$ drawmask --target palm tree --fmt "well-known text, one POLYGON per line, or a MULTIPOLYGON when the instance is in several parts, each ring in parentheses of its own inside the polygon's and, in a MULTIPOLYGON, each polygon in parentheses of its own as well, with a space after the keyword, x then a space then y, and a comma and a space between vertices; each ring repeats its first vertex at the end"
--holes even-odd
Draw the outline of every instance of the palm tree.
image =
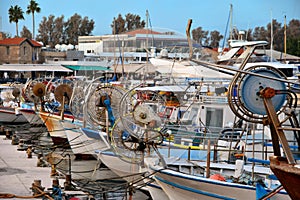
POLYGON ((16 6, 11 6, 8 12, 9 16, 9 21, 10 23, 15 22, 16 24, 16 31, 17 37, 19 37, 18 32, 18 23, 20 19, 24 20, 23 11, 18 5, 14 5, 16 6))
POLYGON ((33 27, 33 40, 35 37, 35 23, 34 16, 35 12, 39 13, 41 9, 40 8, 38 4, 38 3, 35 2, 35 0, 31 0, 28 6, 27 5, 27 9, 26 14, 28 14, 32 13, 33 27))

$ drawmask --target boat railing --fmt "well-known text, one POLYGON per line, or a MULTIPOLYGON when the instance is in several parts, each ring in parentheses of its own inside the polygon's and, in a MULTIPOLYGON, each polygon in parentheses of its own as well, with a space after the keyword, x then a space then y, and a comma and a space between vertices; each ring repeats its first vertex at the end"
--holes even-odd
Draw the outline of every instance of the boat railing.
MULTIPOLYGON (((172 151, 176 151, 179 149, 186 149, 188 155, 195 151, 207 151, 211 148, 210 152, 213 152, 213 162, 226 162, 226 160, 222 160, 218 158, 219 153, 224 154, 224 153, 229 154, 227 162, 233 161, 242 157, 246 159, 246 154, 253 155, 261 155, 252 158, 258 158, 262 159, 267 160, 269 155, 274 153, 272 147, 270 147, 271 140, 268 138, 256 138, 250 134, 243 138, 241 136, 235 137, 237 135, 228 135, 224 137, 218 132, 205 132, 205 130, 200 128, 194 130, 190 130, 185 126, 180 128, 178 127, 169 128, 171 134, 166 140, 164 148, 168 149, 170 156, 172 153, 172 151), (217 142, 222 141, 228 142, 226 146, 222 143, 217 142), (241 146, 239 147, 235 145, 241 142, 241 146), (248 147, 242 145, 243 141, 248 147), (253 145, 259 145, 262 147, 255 146, 253 145)), ((294 141, 295 140, 288 140, 289 144, 293 144, 294 141)), ((294 144, 292 147, 295 149, 299 148, 294 144)), ((192 156, 188 156, 189 158, 192 156)))

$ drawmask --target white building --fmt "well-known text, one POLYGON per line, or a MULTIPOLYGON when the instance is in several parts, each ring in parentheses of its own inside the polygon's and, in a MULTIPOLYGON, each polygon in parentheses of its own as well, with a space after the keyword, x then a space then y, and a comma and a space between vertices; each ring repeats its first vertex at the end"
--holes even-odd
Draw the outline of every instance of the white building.
MULTIPOLYGON (((91 58, 95 57, 100 60, 104 60, 111 61, 119 57, 124 58, 124 61, 131 61, 141 62, 146 61, 148 57, 154 57, 156 52, 160 52, 160 50, 170 47, 174 48, 176 46, 182 46, 183 44, 187 46, 187 39, 185 35, 180 34, 176 32, 165 29, 157 29, 153 30, 147 29, 139 29, 122 34, 114 35, 92 36, 79 36, 78 41, 78 51, 84 51, 84 55, 91 58)), ((188 50, 185 52, 177 52, 175 56, 179 56, 183 57, 188 56, 188 50)))

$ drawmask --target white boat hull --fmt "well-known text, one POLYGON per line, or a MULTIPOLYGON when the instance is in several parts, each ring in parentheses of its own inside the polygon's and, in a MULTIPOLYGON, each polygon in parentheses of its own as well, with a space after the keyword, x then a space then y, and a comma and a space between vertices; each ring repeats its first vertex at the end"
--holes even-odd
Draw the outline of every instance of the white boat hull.
POLYGON ((66 136, 64 128, 61 123, 61 119, 60 116, 52 113, 42 112, 40 112, 39 115, 41 119, 42 119, 48 130, 54 144, 55 145, 66 145, 68 141, 66 136))
POLYGON ((98 155, 101 161, 110 169, 119 176, 122 177, 124 177, 125 180, 129 182, 135 182, 138 180, 142 180, 142 177, 140 173, 140 168, 138 164, 129 163, 122 160, 112 152, 107 151, 105 152, 100 152, 98 155))
MULTIPOLYGON (((236 199, 251 200, 256 199, 256 188, 252 186, 245 185, 227 182, 215 180, 207 178, 192 176, 180 173, 170 170, 162 170, 164 171, 159 171, 155 174, 155 178, 158 184, 160 185, 171 200, 193 200, 200 199, 204 200, 217 199, 236 199)), ((283 200, 284 199, 291 199, 286 192, 274 195, 271 199, 283 200)))
POLYGON ((27 119, 21 114, 19 113, 18 115, 15 111, 15 108, 7 107, 0 107, 0 123, 8 123, 13 124, 24 123, 28 123, 27 119))
POLYGON ((69 121, 63 121, 61 122, 65 130, 65 133, 69 142, 71 148, 74 154, 86 154, 94 156, 97 160, 98 157, 96 153, 96 150, 103 150, 108 148, 105 142, 103 141, 88 137, 81 131, 80 126, 79 124, 72 123, 69 121))
POLYGON ((39 116, 33 109, 27 109, 19 108, 18 111, 19 112, 22 114, 31 125, 42 125, 43 123, 42 119, 39 116))

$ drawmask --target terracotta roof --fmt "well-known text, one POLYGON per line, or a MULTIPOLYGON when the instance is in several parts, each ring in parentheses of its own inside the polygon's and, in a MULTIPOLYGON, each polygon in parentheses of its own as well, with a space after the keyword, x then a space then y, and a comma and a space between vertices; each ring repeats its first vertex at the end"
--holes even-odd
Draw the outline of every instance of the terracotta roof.
POLYGON ((38 47, 42 47, 43 45, 34 40, 31 39, 30 42, 31 42, 33 46, 38 47))
POLYGON ((162 33, 150 30, 151 29, 138 29, 131 31, 125 33, 129 35, 144 34, 148 34, 146 33, 151 34, 162 34, 162 33))
POLYGON ((36 41, 34 40, 30 40, 26 38, 20 38, 16 37, 14 38, 8 38, 1 40, 0 41, 0 45, 7 46, 19 45, 23 43, 23 42, 27 40, 32 46, 37 47, 42 47, 42 45, 36 41))

